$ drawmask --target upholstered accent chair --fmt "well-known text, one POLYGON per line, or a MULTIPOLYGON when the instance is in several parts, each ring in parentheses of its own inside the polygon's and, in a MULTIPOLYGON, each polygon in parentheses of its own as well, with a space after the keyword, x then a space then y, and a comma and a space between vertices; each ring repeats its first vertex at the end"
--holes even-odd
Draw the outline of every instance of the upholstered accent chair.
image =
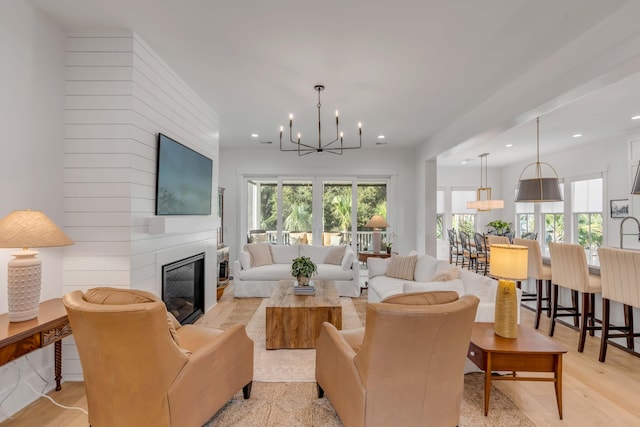
POLYGON ((443 291, 400 294, 392 296, 379 303, 370 303, 367 308, 366 326, 359 329, 340 331, 328 323, 324 323, 316 347, 316 378, 319 398, 326 394, 345 426, 454 426, 458 424, 464 380, 464 370, 471 333, 479 300, 476 296, 466 295, 458 299, 457 292, 443 291))
POLYGON ((200 427, 224 405, 234 394, 243 389, 245 398, 249 398, 253 375, 253 342, 247 337, 243 325, 236 325, 224 331, 192 325, 181 326, 166 310, 165 304, 149 292, 134 290, 106 288, 95 288, 84 293, 80 291, 71 292, 63 297, 83 370, 89 412, 88 417, 91 427, 163 426, 200 427))
POLYGON ((536 300, 534 328, 538 330, 542 311, 546 311, 547 317, 550 317, 551 311, 551 284, 552 280, 551 267, 543 264, 540 245, 538 241, 525 238, 513 238, 513 245, 526 246, 528 249, 528 277, 536 281, 536 292, 532 294, 531 293, 523 294, 523 301, 527 301, 536 300), (547 303, 543 308, 543 301, 547 303))
POLYGON ((595 329, 600 331, 601 327, 596 325, 597 320, 594 313, 595 295, 601 293, 601 279, 599 275, 590 274, 586 259, 586 255, 582 246, 576 244, 558 243, 550 242, 549 246, 552 276, 552 304, 549 336, 553 336, 557 317, 573 317, 576 322, 579 318, 581 324, 573 326, 580 331, 580 336, 578 346, 578 351, 583 353, 587 332, 593 337, 595 329), (558 286, 571 290, 573 303, 571 307, 560 307, 558 300, 558 286), (582 306, 580 311, 576 295, 582 293, 582 306), (557 312, 562 309, 562 313, 557 312))
POLYGON ((598 251, 600 266, 602 293, 602 330, 599 362, 605 362, 608 343, 635 354, 634 337, 639 337, 640 333, 634 331, 633 308, 640 308, 640 252, 613 248, 606 248, 600 247, 598 251), (610 325, 610 301, 623 304, 625 326, 610 325), (613 338, 626 338, 626 348, 614 342, 609 341, 613 338), (611 330, 619 332, 612 334, 611 330))

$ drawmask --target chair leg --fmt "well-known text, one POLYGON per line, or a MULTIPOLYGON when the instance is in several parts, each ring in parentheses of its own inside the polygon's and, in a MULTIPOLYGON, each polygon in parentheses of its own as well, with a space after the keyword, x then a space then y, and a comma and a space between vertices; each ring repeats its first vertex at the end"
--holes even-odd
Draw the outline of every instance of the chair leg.
POLYGON ((551 280, 547 280, 546 286, 547 304, 547 318, 550 318, 551 314, 551 287, 552 285, 551 280))
POLYGON ((550 323, 550 327, 548 335, 552 336, 554 335, 556 316, 557 318, 558 302, 558 285, 552 283, 552 302, 550 323))
POLYGON ((580 331, 580 335, 578 347, 578 352, 582 353, 584 349, 587 331, 588 327, 588 323, 591 319, 590 306, 590 294, 583 291, 582 305, 582 311, 580 331))
POLYGON ((250 397, 252 386, 252 381, 251 381, 243 387, 243 395, 244 399, 249 399, 250 397))
POLYGON ((599 357, 599 362, 605 362, 608 342, 609 332, 610 305, 610 300, 603 298, 602 301, 602 326, 601 341, 599 357))
POLYGON ((317 388, 317 392, 318 398, 323 398, 324 396, 324 391, 321 386, 317 383, 316 384, 317 388))
POLYGON ((634 328, 633 311, 633 307, 625 304, 624 309, 625 325, 627 329, 627 348, 631 350, 635 350, 634 339, 634 328))
POLYGON ((534 329, 538 329, 539 328, 540 318, 542 310, 542 280, 538 279, 536 279, 536 291, 537 295, 536 300, 536 311, 534 325, 534 329))
POLYGON ((590 301, 589 322, 589 335, 594 337, 595 333, 595 294, 591 293, 590 296, 590 301))
POLYGON ((578 291, 574 290, 571 290, 571 293, 572 307, 574 307, 576 316, 574 316, 574 325, 577 329, 579 326, 579 302, 578 304, 579 296, 578 291))

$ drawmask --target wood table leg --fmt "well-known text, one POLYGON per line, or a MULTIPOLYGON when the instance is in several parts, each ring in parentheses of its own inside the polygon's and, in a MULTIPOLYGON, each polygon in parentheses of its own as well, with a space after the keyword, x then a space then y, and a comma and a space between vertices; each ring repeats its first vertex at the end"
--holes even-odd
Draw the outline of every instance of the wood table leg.
POLYGON ((486 356, 487 362, 486 360, 485 383, 484 409, 484 415, 487 416, 489 407, 490 395, 491 385, 492 373, 491 352, 487 352, 486 356))
POLYGON ((562 419, 563 418, 562 401, 562 354, 555 355, 555 373, 554 371, 555 378, 555 383, 554 381, 557 402, 559 414, 559 418, 562 419))
POLYGON ((62 357, 62 341, 61 340, 54 342, 55 371, 56 391, 61 391, 61 381, 62 375, 61 377, 62 357))

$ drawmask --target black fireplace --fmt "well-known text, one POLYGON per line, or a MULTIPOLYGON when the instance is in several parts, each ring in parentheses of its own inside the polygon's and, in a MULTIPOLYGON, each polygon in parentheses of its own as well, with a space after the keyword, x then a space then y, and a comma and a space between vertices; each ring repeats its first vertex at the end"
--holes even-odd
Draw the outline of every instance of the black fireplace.
POLYGON ((168 311, 172 313, 181 324, 189 324, 195 322, 204 312, 205 257, 204 252, 196 255, 162 266, 162 298, 166 305, 168 311))

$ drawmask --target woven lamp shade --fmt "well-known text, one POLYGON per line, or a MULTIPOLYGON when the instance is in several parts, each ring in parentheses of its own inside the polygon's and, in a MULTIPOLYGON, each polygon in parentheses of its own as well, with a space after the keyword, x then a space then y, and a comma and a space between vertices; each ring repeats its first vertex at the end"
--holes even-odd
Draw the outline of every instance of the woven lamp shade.
POLYGON ((528 248, 523 246, 500 244, 490 245, 490 267, 492 276, 499 278, 496 295, 494 329, 497 335, 507 338, 517 338, 517 319, 518 309, 516 287, 514 280, 523 280, 527 279, 528 266, 528 248))
POLYGON ((378 228, 385 228, 390 226, 386 221, 384 218, 379 215, 374 215, 365 225, 365 227, 378 228))
POLYGON ((63 246, 72 245, 74 242, 41 211, 27 210, 16 210, 11 213, 0 221, 0 247, 7 248, 24 248, 47 247, 63 246))

